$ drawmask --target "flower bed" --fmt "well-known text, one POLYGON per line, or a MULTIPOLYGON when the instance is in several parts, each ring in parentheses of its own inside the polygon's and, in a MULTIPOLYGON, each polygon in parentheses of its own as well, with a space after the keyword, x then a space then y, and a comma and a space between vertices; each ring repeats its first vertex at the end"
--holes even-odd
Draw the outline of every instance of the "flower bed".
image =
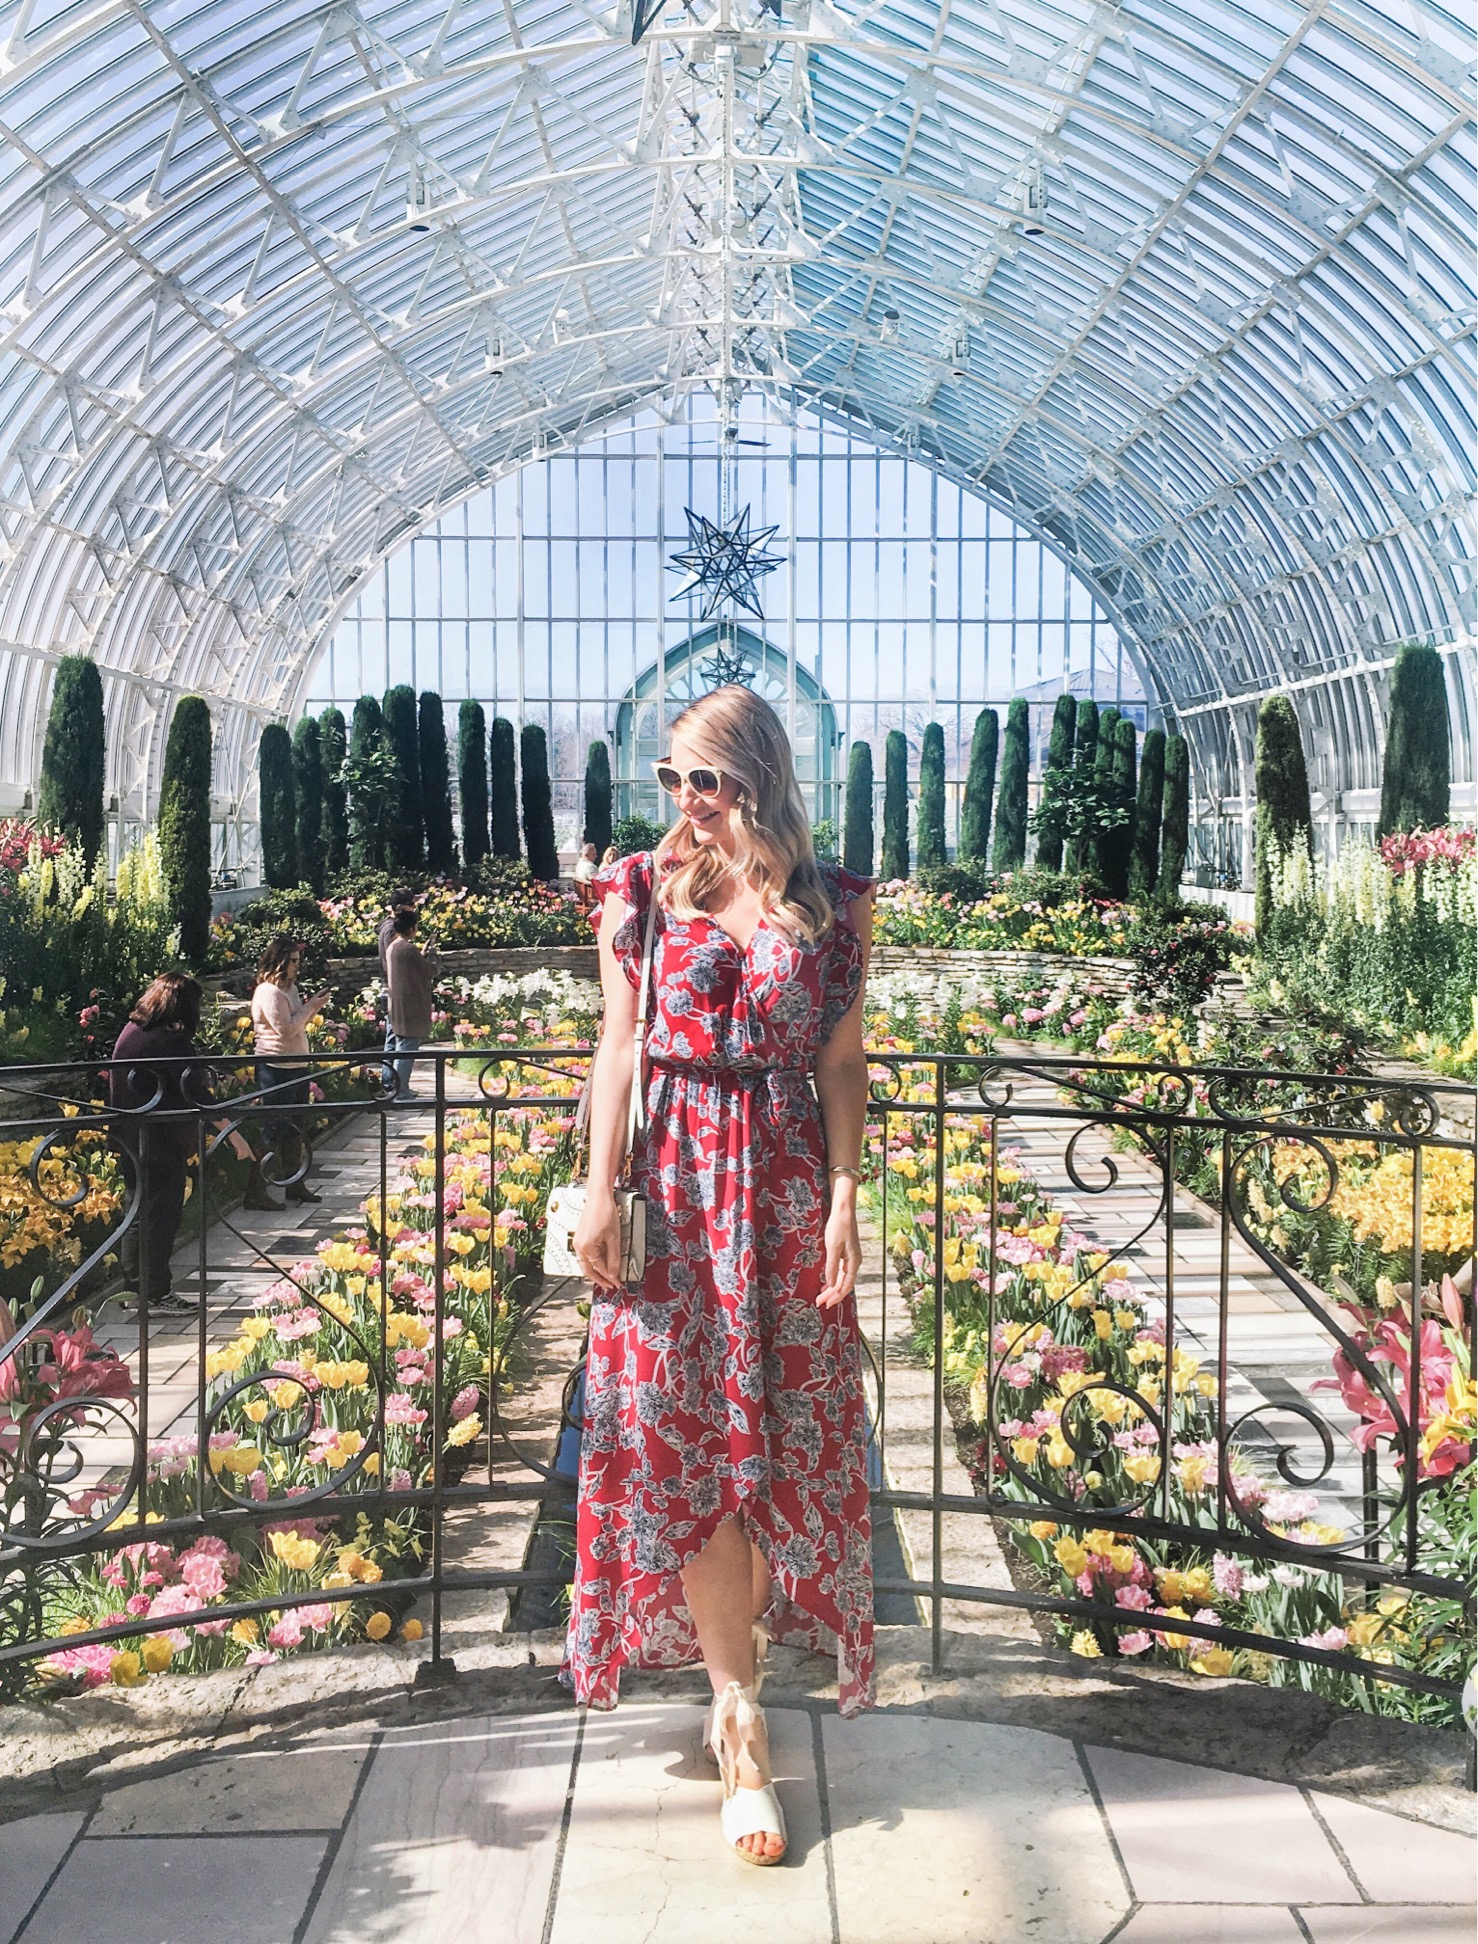
MULTIPOLYGON (((1046 1590, 1122 1608, 1124 1622, 1054 1623, 1076 1652, 1089 1657, 1150 1655, 1205 1675, 1238 1674, 1277 1685, 1296 1682, 1384 1712, 1446 1719, 1447 1705, 1388 1683, 1363 1684, 1330 1670, 1224 1646, 1176 1630, 1174 1621, 1192 1620, 1356 1653, 1374 1666, 1397 1665, 1460 1680, 1472 1652, 1472 1623, 1454 1601, 1352 1589, 1336 1571, 1294 1558, 1254 1571, 1218 1533, 1199 1546, 1136 1531, 1136 1515, 1151 1509, 1177 1523, 1215 1527, 1218 1442, 1216 1375, 1178 1346, 1168 1354, 1163 1326, 1134 1288, 1130 1272, 1072 1229, 1007 1148, 995 1157, 996 1201, 992 1209, 990 1129, 974 1117, 946 1116, 944 1223, 936 1238, 933 1223, 934 1142, 927 1127, 899 1116, 888 1125, 886 1199, 881 1138, 869 1143, 874 1192, 888 1247, 906 1293, 931 1290, 938 1247, 947 1298, 941 1354, 948 1393, 977 1484, 1040 1508, 1062 1501, 1080 1515, 1105 1507, 1098 1525, 1036 1517, 1007 1526, 1028 1581, 1046 1590)), ((1449 1283, 1444 1316, 1423 1329, 1431 1367, 1418 1399, 1423 1564, 1462 1573, 1471 1567, 1472 1454, 1478 1403, 1463 1342, 1461 1307, 1449 1283)), ((1282 1489, 1235 1446, 1229 1454, 1231 1493, 1243 1519, 1293 1547, 1330 1545, 1347 1537, 1312 1492, 1282 1489)), ((1336 1356, 1332 1378, 1364 1420, 1363 1449, 1389 1437, 1390 1429, 1347 1362, 1336 1356)), ((1408 1368, 1399 1326, 1355 1311, 1351 1321, 1397 1373, 1408 1368)), ((914 1308, 919 1348, 933 1355, 931 1300, 914 1308)))
MULTIPOLYGON (((436 1204, 431 1136, 425 1154, 402 1173, 385 1197, 364 1202, 365 1225, 328 1239, 263 1293, 232 1339, 208 1357, 209 1508, 271 1507, 272 1516, 175 1546, 168 1538, 130 1539, 50 1590, 42 1622, 49 1633, 80 1633, 137 1619, 179 1618, 169 1631, 64 1649, 38 1665, 38 1677, 53 1687, 138 1684, 154 1673, 263 1662, 346 1639, 419 1636, 394 1583, 415 1576, 424 1552, 424 1516, 395 1498, 427 1485, 437 1456, 431 1445, 436 1204), (307 1494, 364 1494, 364 1510, 318 1517, 307 1494), (212 1619, 212 1607, 279 1600, 296 1602, 254 1617, 212 1619)), ((455 1115, 447 1122, 443 1206, 446 1266, 442 1289, 444 1463, 464 1462, 485 1438, 491 1389, 509 1385, 508 1340, 547 1194, 565 1159, 567 1126, 557 1111, 503 1107, 492 1132, 482 1114, 455 1115)), ((122 1532, 190 1516, 199 1490, 194 1431, 150 1445, 142 1496, 113 1520, 122 1532)), ((112 1397, 132 1396, 128 1369, 109 1353, 96 1364, 112 1397)), ((510 1072, 515 1090, 556 1094, 572 1084, 541 1074, 510 1072)), ((47 1367, 31 1407, 56 1395, 47 1367)), ((73 1503, 83 1515, 108 1494, 96 1490, 73 1503)))

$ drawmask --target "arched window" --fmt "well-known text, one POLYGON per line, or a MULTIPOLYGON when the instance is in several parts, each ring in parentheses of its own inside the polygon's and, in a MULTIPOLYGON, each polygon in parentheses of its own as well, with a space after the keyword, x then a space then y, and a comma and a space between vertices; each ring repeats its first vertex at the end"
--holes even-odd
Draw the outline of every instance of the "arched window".
POLYGON ((835 708, 810 672, 797 666, 792 720, 789 662, 781 650, 746 628, 720 622, 691 635, 662 659, 662 709, 659 717, 659 664, 652 664, 640 674, 617 711, 614 735, 617 815, 641 814, 661 820, 667 814, 652 775, 652 764, 667 754, 668 725, 695 699, 726 681, 742 681, 771 704, 787 724, 799 778, 813 821, 836 817, 839 738, 835 708))

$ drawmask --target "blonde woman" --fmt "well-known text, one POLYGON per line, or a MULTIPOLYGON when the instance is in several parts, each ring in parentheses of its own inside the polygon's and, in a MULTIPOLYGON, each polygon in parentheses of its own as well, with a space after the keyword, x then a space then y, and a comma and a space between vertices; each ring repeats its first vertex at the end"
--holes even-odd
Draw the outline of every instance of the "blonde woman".
POLYGON ((597 884, 604 1027, 592 1074, 590 1188, 574 1248, 595 1286, 587 1363, 575 1581, 565 1676, 583 1703, 614 1707, 622 1666, 675 1667, 702 1656, 715 1696, 706 1737, 723 1774, 723 1838, 744 1861, 773 1865, 785 1852, 785 1825, 770 1777, 756 1662, 769 1636, 837 1649, 840 1710, 848 1715, 872 1704, 872 1595, 864 1414, 854 1288, 860 1257, 855 1201, 867 1090, 860 1001, 870 941, 870 883, 816 859, 787 741, 775 712, 746 688, 728 685, 698 700, 673 724, 670 757, 655 768, 679 815, 657 848, 603 870, 597 884), (647 1199, 647 1263, 640 1287, 620 1288, 619 1226, 612 1193, 624 1144, 644 926, 651 897, 657 898, 652 989, 646 1030, 648 1127, 632 1170, 647 1199))

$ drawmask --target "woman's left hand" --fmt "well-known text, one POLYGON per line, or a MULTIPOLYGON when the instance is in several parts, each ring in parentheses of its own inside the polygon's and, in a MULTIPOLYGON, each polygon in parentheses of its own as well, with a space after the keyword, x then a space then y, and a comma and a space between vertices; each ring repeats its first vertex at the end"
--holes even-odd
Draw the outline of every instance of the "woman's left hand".
POLYGON ((861 1264, 861 1249, 855 1201, 850 1193, 843 1192, 834 1199, 825 1227, 826 1280, 818 1298, 818 1307, 831 1310, 853 1293, 861 1264))

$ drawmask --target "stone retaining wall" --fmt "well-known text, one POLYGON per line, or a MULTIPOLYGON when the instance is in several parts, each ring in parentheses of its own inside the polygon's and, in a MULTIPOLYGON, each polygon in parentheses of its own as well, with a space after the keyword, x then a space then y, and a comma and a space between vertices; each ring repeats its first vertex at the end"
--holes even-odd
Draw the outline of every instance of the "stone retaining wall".
POLYGON ((1066 975, 1099 984, 1109 996, 1119 1000, 1127 996, 1134 966, 1132 961, 1116 958, 1021 950, 988 952, 966 949, 879 945, 873 955, 873 970, 887 974, 907 972, 974 977, 991 976, 1051 983, 1066 975))

